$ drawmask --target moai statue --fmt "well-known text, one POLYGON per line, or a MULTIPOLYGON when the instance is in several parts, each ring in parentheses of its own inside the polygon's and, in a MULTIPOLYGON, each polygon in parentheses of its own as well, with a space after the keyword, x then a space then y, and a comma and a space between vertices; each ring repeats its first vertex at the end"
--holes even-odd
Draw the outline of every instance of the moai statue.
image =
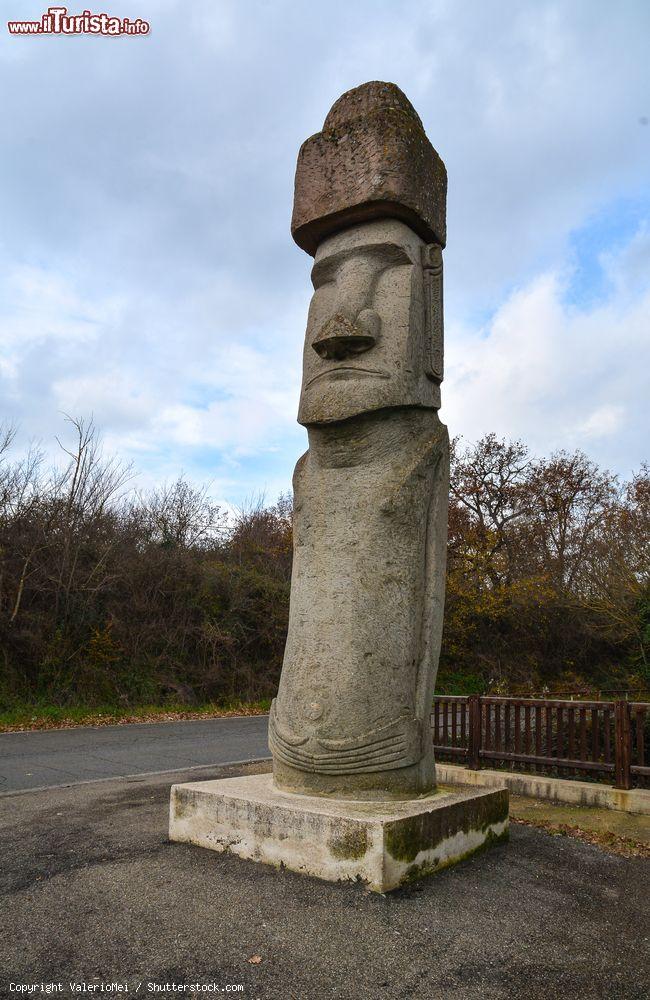
POLYGON ((445 242, 446 169, 428 141, 416 112, 396 85, 373 82, 344 94, 328 114, 322 131, 302 144, 298 162, 292 230, 295 241, 314 257, 312 298, 305 341, 299 420, 308 430, 309 449, 295 467, 294 557, 288 639, 278 695, 272 705, 269 727, 274 772, 175 785, 171 789, 169 838, 335 881, 360 879, 373 891, 386 892, 431 874, 508 837, 508 791, 460 786, 437 788, 429 719, 440 645, 444 597, 448 483, 448 437, 438 417, 443 360, 441 252, 445 242))
POLYGON ((446 172, 410 102, 396 85, 372 81, 345 94, 334 104, 320 132, 303 143, 297 165, 292 233, 296 243, 315 258, 312 276, 314 291, 307 322, 298 420, 308 431, 309 449, 299 460, 294 473, 294 552, 289 629, 278 695, 272 705, 269 730, 276 788, 286 791, 339 798, 410 799, 435 789, 435 767, 429 721, 440 647, 444 601, 448 484, 448 435, 438 416, 443 366, 442 253, 445 242, 446 172))

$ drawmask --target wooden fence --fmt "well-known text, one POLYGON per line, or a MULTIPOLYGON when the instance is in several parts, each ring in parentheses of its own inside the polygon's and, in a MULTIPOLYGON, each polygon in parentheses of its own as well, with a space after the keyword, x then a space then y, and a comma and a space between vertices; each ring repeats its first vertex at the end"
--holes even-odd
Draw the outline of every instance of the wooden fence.
POLYGON ((603 780, 613 780, 616 787, 624 789, 650 784, 650 703, 623 701, 577 701, 471 696, 435 696, 432 716, 433 736, 436 755, 463 763, 472 769, 484 766, 507 766, 564 776, 593 777, 603 780))

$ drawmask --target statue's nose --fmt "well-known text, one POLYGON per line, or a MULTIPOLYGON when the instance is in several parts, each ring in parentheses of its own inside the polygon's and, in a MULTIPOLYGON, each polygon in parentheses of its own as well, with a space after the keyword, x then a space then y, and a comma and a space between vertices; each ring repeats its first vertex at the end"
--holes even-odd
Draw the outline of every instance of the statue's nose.
POLYGON ((312 347, 323 359, 336 360, 342 360, 348 357, 360 354, 372 348, 377 341, 379 324, 379 317, 371 310, 364 310, 357 318, 355 323, 342 314, 338 313, 325 323, 312 343, 312 347))

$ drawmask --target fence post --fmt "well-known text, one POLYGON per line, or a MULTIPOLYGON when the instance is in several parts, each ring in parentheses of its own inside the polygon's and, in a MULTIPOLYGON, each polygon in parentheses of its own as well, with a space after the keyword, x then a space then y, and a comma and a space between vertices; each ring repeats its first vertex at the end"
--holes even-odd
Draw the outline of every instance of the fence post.
POLYGON ((468 766, 471 770, 480 768, 480 753, 482 728, 481 721, 481 700, 479 695, 474 694, 469 696, 468 701, 469 716, 468 751, 468 766))
POLYGON ((631 764, 631 734, 630 711, 628 701, 619 700, 615 702, 615 784, 618 789, 630 789, 632 785, 630 768, 631 764))

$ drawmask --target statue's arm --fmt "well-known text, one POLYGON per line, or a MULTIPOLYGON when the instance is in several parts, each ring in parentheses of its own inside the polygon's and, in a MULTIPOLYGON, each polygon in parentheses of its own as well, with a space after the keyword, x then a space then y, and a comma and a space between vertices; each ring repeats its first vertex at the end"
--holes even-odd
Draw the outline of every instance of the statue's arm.
POLYGON ((449 474, 449 440, 446 426, 440 424, 441 433, 434 446, 437 452, 428 511, 425 557, 421 653, 416 696, 417 716, 427 723, 431 709, 442 638, 445 592, 448 520, 449 474))

